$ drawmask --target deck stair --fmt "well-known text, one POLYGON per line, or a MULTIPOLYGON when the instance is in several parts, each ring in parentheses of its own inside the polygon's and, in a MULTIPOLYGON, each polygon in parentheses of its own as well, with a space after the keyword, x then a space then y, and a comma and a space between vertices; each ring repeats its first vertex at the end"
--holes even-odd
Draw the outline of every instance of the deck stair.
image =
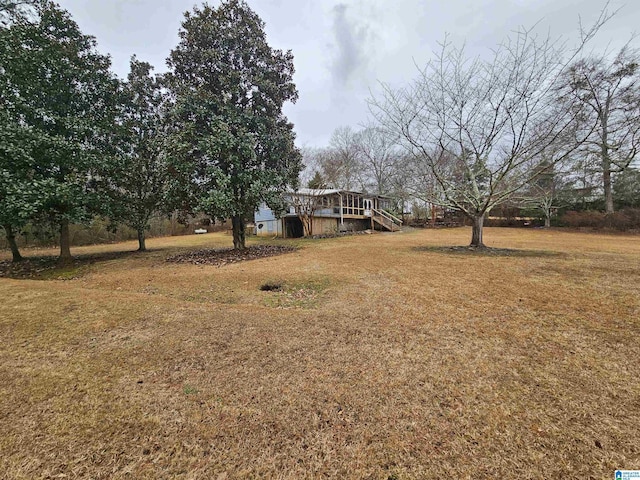
POLYGON ((380 209, 372 209, 372 220, 385 230, 393 232, 401 230, 402 223, 404 222, 390 213, 384 210, 380 209))

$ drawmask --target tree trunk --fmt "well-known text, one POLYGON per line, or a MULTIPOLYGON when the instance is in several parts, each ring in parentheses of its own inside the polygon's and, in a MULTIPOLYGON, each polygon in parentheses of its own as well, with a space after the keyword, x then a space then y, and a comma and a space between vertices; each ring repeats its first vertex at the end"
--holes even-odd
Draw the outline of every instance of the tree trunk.
POLYGON ((484 248, 485 246, 483 242, 483 234, 484 214, 479 214, 479 215, 472 217, 473 224, 472 229, 472 239, 470 245, 472 247, 480 248, 484 248))
POLYGON ((138 251, 142 252, 146 251, 146 245, 145 230, 146 229, 142 228, 137 230, 139 246, 138 251))
POLYGON ((614 213, 614 207, 612 190, 611 179, 611 171, 610 164, 607 166, 605 161, 605 167, 603 170, 603 185, 605 201, 605 213, 614 213))
POLYGON ((605 204, 605 211, 607 214, 614 213, 613 198, 611 180, 611 160, 609 155, 608 134, 608 117, 606 114, 602 119, 603 134, 601 146, 601 155, 603 178, 603 185, 605 204))
POLYGON ((308 238, 311 234, 311 230, 309 217, 304 216, 301 218, 301 222, 303 226, 303 236, 308 238))
POLYGON ((550 214, 546 214, 545 217, 544 227, 546 228, 550 228, 551 226, 550 218, 550 214))
POLYGON ((15 232, 10 224, 3 225, 6 233, 6 237, 10 247, 12 254, 12 261, 15 263, 19 262, 23 260, 23 258, 20 253, 17 245, 15 237, 15 232))
POLYGON ((313 212, 307 219, 306 223, 304 223, 305 230, 305 236, 310 237, 313 233, 313 216, 312 218, 313 212))
POLYGON ((245 240, 245 222, 244 217, 240 216, 233 216, 232 220, 233 242, 235 250, 242 250, 246 249, 245 240))
POLYGON ((67 264, 72 262, 72 258, 70 250, 70 243, 69 222, 66 218, 60 221, 60 255, 58 261, 59 264, 67 264))

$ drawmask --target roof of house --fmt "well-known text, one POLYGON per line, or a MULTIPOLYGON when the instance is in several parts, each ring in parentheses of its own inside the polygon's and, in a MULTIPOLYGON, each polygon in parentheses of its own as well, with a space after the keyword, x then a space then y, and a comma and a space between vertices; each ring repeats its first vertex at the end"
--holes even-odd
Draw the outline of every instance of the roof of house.
POLYGON ((318 189, 304 188, 300 188, 300 189, 292 193, 309 196, 321 196, 334 194, 341 193, 343 190, 333 189, 318 189))
POLYGON ((336 194, 351 193, 349 194, 365 195, 373 197, 386 198, 392 198, 385 195, 369 194, 362 192, 354 191, 350 190, 332 189, 321 189, 301 188, 296 191, 291 193, 308 196, 322 196, 336 194))

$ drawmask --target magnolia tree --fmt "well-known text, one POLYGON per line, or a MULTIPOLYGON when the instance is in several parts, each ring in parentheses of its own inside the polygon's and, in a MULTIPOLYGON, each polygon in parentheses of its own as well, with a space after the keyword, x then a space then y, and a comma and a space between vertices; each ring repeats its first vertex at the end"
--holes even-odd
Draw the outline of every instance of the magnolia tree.
POLYGON ((110 158, 110 135, 114 127, 118 82, 111 72, 109 58, 97 52, 95 39, 82 33, 66 11, 49 1, 43 0, 37 2, 3 2, 12 8, 2 12, 4 21, 0 30, 0 102, 2 106, 0 132, 3 142, 0 154, 0 182, 8 187, 0 186, 0 200, 3 204, 2 222, 10 238, 13 228, 37 216, 39 221, 47 221, 58 226, 60 233, 60 262, 71 260, 69 223, 86 221, 105 204, 104 199, 96 188, 96 180, 110 158), (33 5, 33 10, 22 10, 33 5))
POLYGON ((411 84, 401 89, 382 84, 382 95, 370 100, 370 111, 382 129, 399 138, 402 145, 409 153, 417 173, 425 178, 425 184, 415 186, 413 194, 431 203, 461 212, 471 220, 473 225, 471 247, 483 247, 483 226, 486 215, 495 207, 505 202, 541 173, 534 160, 563 138, 562 146, 554 149, 554 157, 549 159, 552 165, 568 157, 583 143, 590 133, 576 127, 583 110, 578 102, 558 103, 558 92, 570 63, 606 19, 604 11, 592 29, 583 32, 583 42, 574 50, 568 50, 564 43, 549 37, 539 38, 529 30, 521 30, 494 49, 489 59, 470 59, 463 48, 458 48, 445 39, 434 59, 427 64, 411 84))
POLYGON ((185 208, 202 211, 216 217, 232 219, 234 249, 245 249, 245 222, 263 201, 276 210, 281 209, 282 193, 297 183, 301 165, 301 156, 294 144, 293 126, 283 114, 283 104, 297 101, 297 91, 293 81, 294 67, 292 53, 272 49, 267 43, 263 22, 243 0, 224 0, 217 9, 207 5, 186 13, 179 35, 181 40, 169 57, 168 85, 175 103, 169 118, 172 130, 167 145, 174 177, 183 181, 177 191, 185 208))
POLYGON ((27 18, 33 15, 37 7, 47 0, 0 0, 0 24, 5 26, 10 24, 18 17, 27 18))
POLYGON ((153 67, 148 63, 137 60, 134 55, 130 62, 130 72, 122 87, 120 119, 120 134, 116 143, 117 152, 107 171, 110 196, 112 201, 110 216, 112 220, 121 221, 137 231, 139 251, 146 251, 146 231, 153 215, 169 209, 167 200, 170 178, 164 147, 165 126, 164 118, 166 95, 160 78, 152 75, 153 67))

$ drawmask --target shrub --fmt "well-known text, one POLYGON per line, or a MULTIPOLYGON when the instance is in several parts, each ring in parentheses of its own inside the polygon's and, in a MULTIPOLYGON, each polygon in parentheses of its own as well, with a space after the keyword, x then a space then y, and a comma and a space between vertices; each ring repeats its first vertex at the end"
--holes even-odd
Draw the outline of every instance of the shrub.
POLYGON ((604 213, 596 211, 586 210, 584 211, 567 211, 562 217, 562 224, 567 227, 578 228, 584 227, 597 228, 603 225, 604 213))
POLYGON ((544 221, 540 219, 536 218, 501 218, 486 218, 483 226, 490 227, 503 227, 520 228, 539 227, 544 225, 544 221))
POLYGON ((561 225, 574 228, 582 228, 603 229, 621 231, 640 230, 640 209, 627 208, 610 214, 596 211, 569 211, 564 214, 561 219, 561 225))

